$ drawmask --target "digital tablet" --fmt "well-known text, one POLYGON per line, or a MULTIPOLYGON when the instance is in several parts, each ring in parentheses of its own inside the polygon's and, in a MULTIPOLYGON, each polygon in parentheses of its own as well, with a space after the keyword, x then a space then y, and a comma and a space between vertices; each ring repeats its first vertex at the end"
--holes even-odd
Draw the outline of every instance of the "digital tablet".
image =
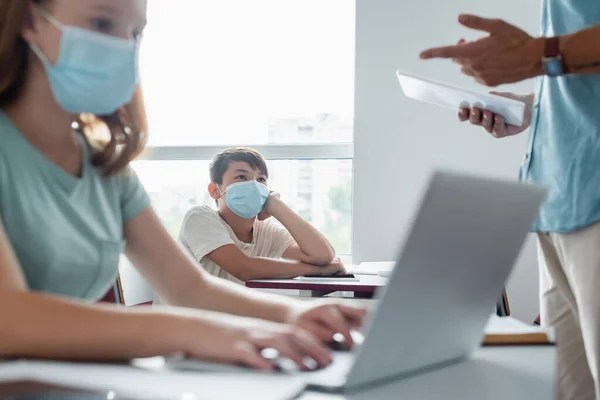
POLYGON ((360 279, 353 274, 336 274, 334 275, 306 275, 298 277, 297 279, 303 281, 326 282, 341 281, 345 281, 358 282, 360 279))
POLYGON ((506 123, 517 126, 521 126, 523 122, 526 104, 520 101, 490 94, 484 94, 452 86, 444 83, 436 82, 426 79, 409 75, 399 70, 395 73, 404 93, 407 97, 436 105, 453 110, 456 112, 462 107, 468 108, 475 107, 488 110, 503 117, 506 123))

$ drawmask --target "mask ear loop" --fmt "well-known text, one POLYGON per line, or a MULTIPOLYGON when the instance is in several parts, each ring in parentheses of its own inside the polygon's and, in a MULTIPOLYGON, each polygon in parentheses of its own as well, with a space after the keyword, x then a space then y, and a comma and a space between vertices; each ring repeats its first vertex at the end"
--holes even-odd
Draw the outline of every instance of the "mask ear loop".
MULTIPOLYGON (((46 20, 57 28, 62 32, 64 25, 54 17, 46 10, 38 4, 34 5, 40 13, 46 20)), ((52 66, 48 58, 41 50, 36 44, 30 43, 29 42, 29 46, 36 56, 47 66, 52 66)))
POLYGON ((49 22, 60 30, 62 31, 63 27, 64 29, 64 24, 63 24, 59 21, 51 14, 44 8, 40 5, 36 3, 36 7, 43 17, 49 22))
MULTIPOLYGON (((218 190, 220 195, 221 195, 220 199, 225 199, 225 195, 227 192, 227 190, 224 191, 226 192, 222 192, 219 186, 217 184, 216 186, 218 190)), ((217 200, 219 200, 218 198, 217 200)))

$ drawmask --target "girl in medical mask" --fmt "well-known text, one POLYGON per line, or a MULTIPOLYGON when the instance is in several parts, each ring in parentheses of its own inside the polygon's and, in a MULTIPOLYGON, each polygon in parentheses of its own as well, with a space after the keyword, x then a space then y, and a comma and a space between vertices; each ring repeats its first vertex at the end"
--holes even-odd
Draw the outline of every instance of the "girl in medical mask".
POLYGON ((0 357, 25 357, 71 359, 117 359, 183 352, 198 358, 245 364, 259 369, 272 366, 260 356, 260 350, 270 346, 299 363, 308 355, 324 366, 332 359, 321 343, 330 340, 335 332, 342 332, 350 342, 349 327, 362 322, 363 310, 329 303, 305 303, 259 294, 207 275, 190 260, 171 239, 150 206, 148 196, 128 164, 142 150, 146 137, 146 123, 137 70, 138 52, 146 14, 146 0, 55 0, 39 1, 13 0, 0 2, 0 316, 0 357), (164 299, 188 311, 146 310, 94 304, 116 279, 119 254, 123 251, 164 299))

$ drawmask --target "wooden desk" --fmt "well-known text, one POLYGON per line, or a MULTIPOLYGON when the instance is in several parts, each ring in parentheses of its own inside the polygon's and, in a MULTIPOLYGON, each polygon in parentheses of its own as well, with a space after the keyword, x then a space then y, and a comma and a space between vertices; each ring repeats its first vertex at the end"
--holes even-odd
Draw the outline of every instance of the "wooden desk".
POLYGON ((372 298, 377 289, 386 285, 389 278, 376 275, 356 275, 360 280, 356 282, 348 281, 337 281, 332 278, 331 281, 304 281, 296 279, 272 280, 255 280, 246 282, 246 286, 251 288, 262 289, 299 290, 302 297, 320 297, 335 292, 352 292, 355 298, 372 298))
MULTIPOLYGON (((363 275, 357 274, 356 276, 361 280, 357 282, 339 281, 333 279, 330 281, 304 281, 296 279, 272 280, 255 280, 246 282, 246 286, 250 288, 263 289, 292 290, 300 290, 300 297, 322 297, 334 292, 352 292, 355 298, 369 299, 373 298, 377 290, 387 284, 389 278, 376 275, 363 275)), ((498 302, 496 307, 497 315, 504 317, 510 315, 510 309, 506 292, 504 291, 501 298, 498 302)))

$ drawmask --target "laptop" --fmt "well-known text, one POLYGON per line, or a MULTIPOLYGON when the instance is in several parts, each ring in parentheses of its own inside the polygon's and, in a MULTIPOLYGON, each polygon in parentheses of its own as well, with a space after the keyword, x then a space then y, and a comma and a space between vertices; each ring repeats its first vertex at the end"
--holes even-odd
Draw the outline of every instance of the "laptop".
MULTIPOLYGON (((386 287, 378 292, 379 301, 369 316, 362 332, 363 342, 351 352, 334 352, 334 363, 325 369, 309 372, 301 372, 311 390, 350 391, 369 385, 413 375, 464 360, 480 345, 484 329, 496 302, 504 287, 531 225, 546 194, 546 189, 535 186, 445 172, 435 172, 431 178, 404 244, 398 253, 397 261, 386 287)), ((178 366, 187 369, 194 369, 192 360, 178 366)))

